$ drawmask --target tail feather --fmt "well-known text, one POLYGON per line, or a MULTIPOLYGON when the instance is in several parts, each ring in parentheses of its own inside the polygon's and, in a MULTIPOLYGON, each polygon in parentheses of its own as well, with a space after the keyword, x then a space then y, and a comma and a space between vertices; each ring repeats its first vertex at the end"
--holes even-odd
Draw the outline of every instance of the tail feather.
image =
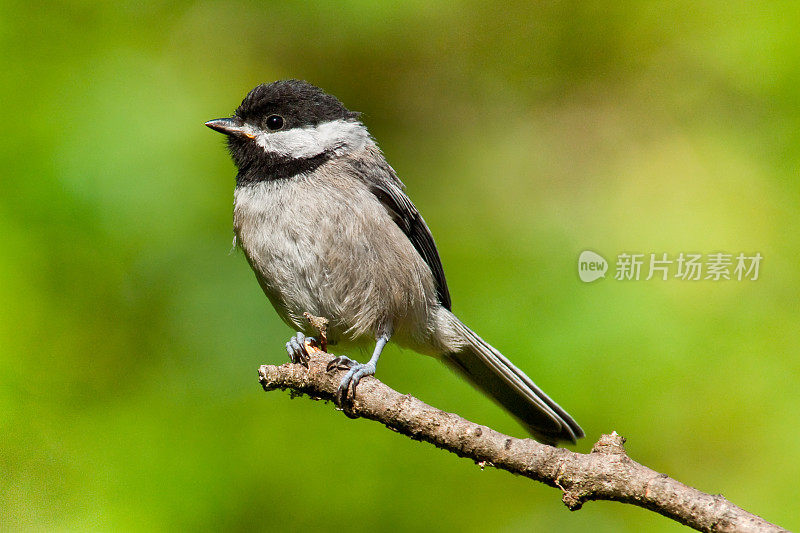
POLYGON ((574 442, 584 436, 584 432, 568 413, 551 399, 526 375, 495 349, 457 319, 455 327, 467 343, 459 351, 445 355, 444 360, 448 365, 463 375, 478 388, 486 393, 518 419, 536 438, 542 442, 553 445, 560 441, 574 442))

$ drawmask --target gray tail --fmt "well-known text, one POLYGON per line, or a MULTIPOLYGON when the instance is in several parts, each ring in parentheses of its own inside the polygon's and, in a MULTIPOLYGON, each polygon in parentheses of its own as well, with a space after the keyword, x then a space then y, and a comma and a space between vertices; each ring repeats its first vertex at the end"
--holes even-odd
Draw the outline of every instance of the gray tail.
POLYGON ((570 415, 544 393, 530 378, 517 368, 505 357, 466 326, 456 319, 454 326, 462 334, 466 344, 459 352, 446 354, 443 359, 449 366, 464 376, 478 388, 487 394, 519 420, 537 440, 555 446, 559 440, 573 442, 585 435, 583 431, 570 415))

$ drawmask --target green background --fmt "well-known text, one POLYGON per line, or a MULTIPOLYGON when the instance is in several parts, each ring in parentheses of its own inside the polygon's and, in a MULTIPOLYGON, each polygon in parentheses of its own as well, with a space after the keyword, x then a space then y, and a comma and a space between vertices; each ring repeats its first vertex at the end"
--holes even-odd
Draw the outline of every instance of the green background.
MULTIPOLYGON (((348 419, 327 404, 262 391, 255 378, 258 364, 284 362, 283 344, 291 333, 270 308, 240 252, 230 253, 233 169, 221 136, 202 126, 205 120, 229 115, 256 83, 291 77, 310 80, 358 110, 435 233, 458 315, 529 374, 582 424, 588 436, 573 448, 586 453, 602 432, 624 434, 631 457, 701 490, 718 494, 789 529, 800 529, 796 496, 800 465, 800 317, 798 267, 800 208, 800 19, 795 2, 544 3, 428 2, 378 3, 354 0, 318 4, 233 2, 4 2, 0 8, 2 122, 0 220, 0 528, 41 530, 312 529, 474 531, 676 531, 682 527, 646 510, 609 502, 589 503, 576 514, 566 510, 557 491, 403 438, 372 422, 348 419), (618 253, 760 252, 764 257, 758 281, 578 281, 576 259, 587 248, 613 262, 618 253)), ((519 425, 434 360, 392 347, 382 358, 377 375, 392 388, 521 437, 519 425)))

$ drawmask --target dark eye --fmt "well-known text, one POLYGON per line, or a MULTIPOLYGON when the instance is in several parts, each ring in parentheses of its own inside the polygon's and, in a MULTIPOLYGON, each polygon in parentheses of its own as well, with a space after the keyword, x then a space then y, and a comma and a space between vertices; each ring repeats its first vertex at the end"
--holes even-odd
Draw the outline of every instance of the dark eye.
POLYGON ((284 118, 278 115, 271 115, 267 117, 266 124, 268 129, 273 130, 278 130, 282 128, 284 124, 284 118))

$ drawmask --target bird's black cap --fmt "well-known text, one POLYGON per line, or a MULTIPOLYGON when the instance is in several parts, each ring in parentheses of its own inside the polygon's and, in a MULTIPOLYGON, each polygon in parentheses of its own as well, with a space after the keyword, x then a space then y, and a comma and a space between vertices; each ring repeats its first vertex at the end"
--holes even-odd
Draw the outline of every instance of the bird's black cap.
POLYGON ((277 81, 272 83, 259 85, 250 91, 234 114, 244 122, 263 127, 262 121, 272 115, 280 115, 284 121, 283 130, 299 127, 312 126, 325 122, 342 119, 356 119, 360 114, 348 110, 338 99, 306 81, 293 79, 277 81))

